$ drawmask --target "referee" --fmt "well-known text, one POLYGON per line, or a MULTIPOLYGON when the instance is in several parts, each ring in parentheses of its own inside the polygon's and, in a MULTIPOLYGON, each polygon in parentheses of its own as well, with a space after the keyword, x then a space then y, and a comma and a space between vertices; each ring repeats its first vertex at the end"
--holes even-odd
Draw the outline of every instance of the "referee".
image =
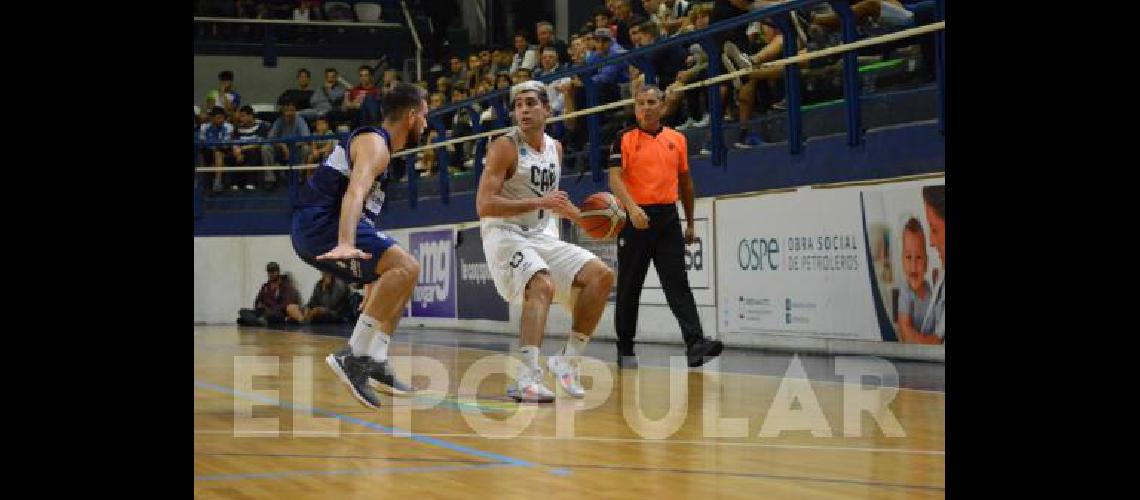
POLYGON ((656 85, 644 85, 635 96, 635 113, 638 124, 620 131, 612 144, 609 166, 610 189, 620 198, 627 210, 631 224, 625 225, 618 237, 618 276, 615 318, 619 368, 637 368, 634 344, 641 291, 650 261, 655 264, 669 307, 680 325, 690 367, 702 366, 706 358, 718 356, 724 347, 721 341, 704 338, 697 310, 684 267, 684 245, 694 241, 693 186, 688 166, 686 139, 681 133, 661 125, 660 120, 664 105, 663 93, 656 85), (680 193, 686 216, 686 229, 682 235, 676 203, 680 193))

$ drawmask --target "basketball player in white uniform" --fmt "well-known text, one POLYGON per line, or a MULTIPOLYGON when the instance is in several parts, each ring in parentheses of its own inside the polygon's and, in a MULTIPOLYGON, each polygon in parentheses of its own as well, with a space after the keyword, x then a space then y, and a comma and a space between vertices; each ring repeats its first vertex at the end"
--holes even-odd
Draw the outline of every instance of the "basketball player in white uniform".
POLYGON ((546 87, 533 79, 513 86, 510 91, 511 106, 517 126, 491 143, 486 158, 486 166, 480 180, 476 201, 485 253, 497 291, 508 302, 522 304, 518 358, 523 364, 517 371, 515 384, 507 389, 508 395, 517 401, 551 402, 555 395, 544 384, 539 354, 550 304, 556 299, 572 311, 572 332, 558 355, 548 357, 547 364, 565 391, 576 399, 585 396, 579 378, 578 363, 588 341, 600 319, 615 279, 614 272, 591 252, 559 239, 556 217, 565 217, 577 223, 581 215, 566 193, 558 189, 561 172, 562 148, 560 143, 544 133, 545 122, 551 114, 546 87))

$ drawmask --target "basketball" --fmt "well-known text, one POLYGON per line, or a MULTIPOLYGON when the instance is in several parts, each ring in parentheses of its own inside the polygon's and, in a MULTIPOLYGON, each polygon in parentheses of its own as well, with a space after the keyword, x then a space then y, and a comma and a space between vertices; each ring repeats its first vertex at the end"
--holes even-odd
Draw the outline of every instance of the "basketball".
POLYGON ((620 232, 627 220, 627 215, 619 199, 610 192, 598 192, 587 197, 579 207, 582 216, 579 222, 580 227, 593 238, 600 239, 610 239, 614 237, 620 232))

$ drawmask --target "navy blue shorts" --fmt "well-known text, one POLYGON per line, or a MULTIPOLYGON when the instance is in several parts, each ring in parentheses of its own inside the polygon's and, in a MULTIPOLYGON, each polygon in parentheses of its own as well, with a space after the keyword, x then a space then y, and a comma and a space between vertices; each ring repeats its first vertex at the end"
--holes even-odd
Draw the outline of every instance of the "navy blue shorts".
POLYGON ((382 255, 391 247, 397 245, 396 241, 374 227, 362 221, 357 225, 355 247, 371 255, 370 259, 358 259, 350 261, 319 261, 314 258, 329 251, 337 245, 338 237, 339 215, 321 207, 312 207, 296 210, 293 215, 291 237, 294 250, 303 261, 318 269, 329 272, 338 278, 348 283, 368 284, 378 279, 377 268, 382 255))

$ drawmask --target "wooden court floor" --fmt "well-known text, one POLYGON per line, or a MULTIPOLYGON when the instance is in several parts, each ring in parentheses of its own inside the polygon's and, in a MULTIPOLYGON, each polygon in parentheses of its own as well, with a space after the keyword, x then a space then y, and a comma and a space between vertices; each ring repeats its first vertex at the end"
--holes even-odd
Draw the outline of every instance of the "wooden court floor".
MULTIPOLYGON (((555 405, 518 405, 505 398, 502 353, 480 349, 414 342, 413 335, 397 334, 390 355, 414 359, 417 377, 404 377, 420 388, 434 380, 436 390, 409 397, 382 396, 386 411, 371 411, 358 404, 323 362, 325 355, 344 346, 344 338, 225 326, 199 326, 194 329, 194 488, 196 498, 781 498, 941 498, 945 496, 945 397, 942 392, 901 389, 885 392, 833 382, 649 365, 620 375, 611 359, 582 369, 598 376, 582 379, 588 393, 585 401, 561 397, 555 405), (855 410, 878 397, 878 412, 855 410), (435 377, 419 376, 436 368, 435 377)), ((562 341, 549 340, 542 351, 546 354, 562 341)))

